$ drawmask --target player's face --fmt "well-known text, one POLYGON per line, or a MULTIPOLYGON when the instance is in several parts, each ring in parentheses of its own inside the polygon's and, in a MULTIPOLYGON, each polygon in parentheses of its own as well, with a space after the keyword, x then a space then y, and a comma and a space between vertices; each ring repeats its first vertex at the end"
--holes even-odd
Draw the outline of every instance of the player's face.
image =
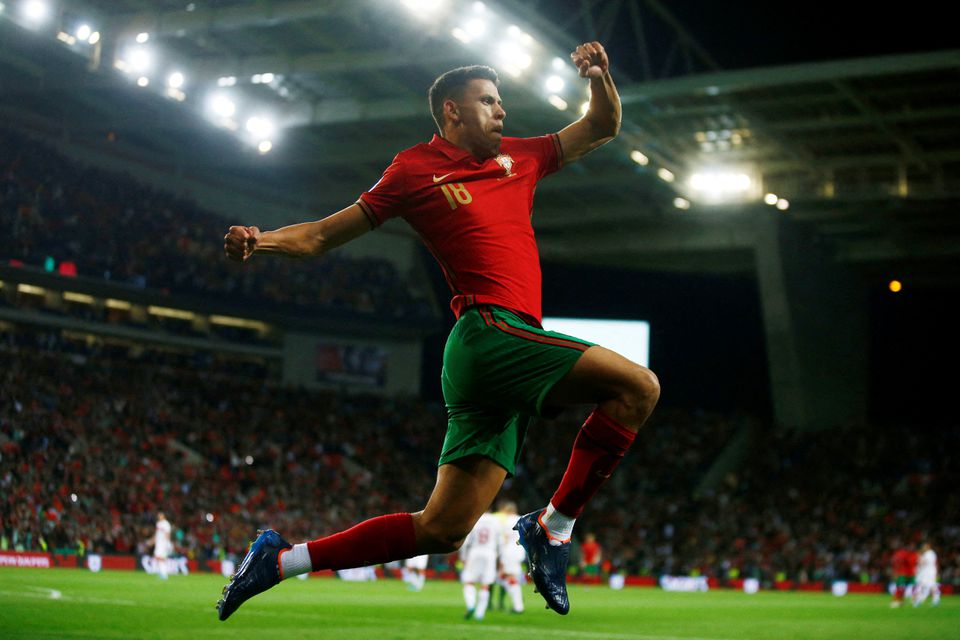
POLYGON ((506 114, 496 86, 492 81, 483 79, 472 79, 465 88, 462 99, 457 102, 458 112, 465 137, 473 147, 487 157, 498 155, 502 138, 504 119, 506 114))

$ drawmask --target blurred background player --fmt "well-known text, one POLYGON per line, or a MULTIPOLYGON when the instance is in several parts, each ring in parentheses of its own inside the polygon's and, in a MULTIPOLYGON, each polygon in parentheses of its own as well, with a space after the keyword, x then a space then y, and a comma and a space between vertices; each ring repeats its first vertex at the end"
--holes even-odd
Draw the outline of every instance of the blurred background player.
POLYGON ((504 596, 509 595, 511 604, 511 613, 518 614, 524 612, 524 604, 521 585, 521 581, 524 571, 523 564, 526 559, 525 551, 519 543, 519 534, 514 528, 519 518, 517 507, 513 501, 503 501, 497 514, 501 522, 502 530, 502 536, 499 554, 499 572, 500 600, 498 608, 502 610, 504 596))
POLYGON ((172 542, 171 537, 172 527, 170 523, 166 518, 163 512, 157 513, 157 519, 155 531, 152 541, 154 545, 154 551, 153 555, 157 572, 161 579, 168 579, 168 559, 172 551, 172 542))
POLYGON ((917 559, 917 552, 910 548, 899 545, 892 558, 892 575, 895 586, 891 608, 901 607, 905 595, 910 595, 914 584, 917 559))
POLYGON ((461 547, 460 555, 463 562, 461 581, 463 585, 463 595, 467 610, 465 615, 466 619, 483 620, 489 604, 491 586, 496 579, 499 550, 502 538, 502 523, 494 514, 487 512, 481 516, 461 547))
POLYGON ((937 555, 928 541, 922 545, 916 567, 916 582, 914 588, 912 603, 914 607, 920 606, 930 595, 932 606, 939 605, 940 591, 938 582, 937 555))
POLYGON ((598 576, 601 574, 602 550, 595 536, 592 532, 586 534, 584 540, 580 546, 580 565, 583 575, 590 576, 598 576))
POLYGON ((403 579, 408 584, 410 589, 414 591, 421 591, 425 583, 425 572, 428 562, 428 555, 425 554, 406 559, 403 566, 403 579))

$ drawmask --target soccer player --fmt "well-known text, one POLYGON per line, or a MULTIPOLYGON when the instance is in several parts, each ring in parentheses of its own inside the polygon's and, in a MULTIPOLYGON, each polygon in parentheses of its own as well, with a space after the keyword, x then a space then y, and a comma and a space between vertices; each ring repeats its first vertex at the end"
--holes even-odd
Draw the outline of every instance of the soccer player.
MULTIPOLYGON (((510 598, 511 602, 511 613, 518 614, 524 611, 524 604, 521 585, 521 580, 523 573, 523 563, 526 557, 523 547, 519 543, 519 534, 515 527, 519 517, 516 504, 511 501, 504 501, 498 513, 501 519, 502 529, 502 539, 499 555, 500 574, 499 579, 501 587, 510 598)), ((503 608, 501 596, 501 609, 503 608)))
POLYGON ((466 538, 460 550, 460 556, 463 562, 463 568, 461 572, 461 581, 463 585, 463 595, 467 610, 464 618, 479 621, 484 619, 490 597, 490 588, 497 576, 498 559, 502 537, 502 522, 493 514, 488 512, 482 515, 466 538))
POLYGON ((914 607, 919 607, 930 595, 932 606, 938 605, 940 600, 940 591, 938 581, 937 555, 928 542, 922 545, 917 563, 916 576, 912 602, 914 607))
POLYGON ((913 588, 917 561, 917 553, 912 549, 905 547, 900 547, 894 553, 892 559, 892 571, 895 588, 893 599, 890 604, 891 608, 897 608, 902 605, 906 591, 913 588))
POLYGON ((411 590, 416 591, 421 591, 425 584, 426 575, 425 573, 428 562, 428 554, 423 554, 405 560, 403 568, 404 581, 407 582, 411 590))
POLYGON ((621 106, 603 46, 593 42, 579 45, 570 56, 581 77, 588 79, 591 95, 586 114, 557 133, 526 139, 504 137, 505 112, 495 70, 481 66, 458 68, 439 76, 429 90, 429 103, 440 134, 397 155, 380 180, 349 207, 322 219, 264 232, 253 226, 231 226, 223 241, 227 258, 242 262, 256 253, 300 257, 319 256, 400 216, 417 231, 439 263, 452 292, 451 308, 458 319, 448 338, 443 358, 442 388, 448 413, 448 428, 438 464, 437 482, 422 512, 382 515, 325 538, 290 546, 275 530, 261 531, 217 604, 220 620, 226 620, 245 600, 300 572, 377 564, 427 553, 448 553, 457 550, 513 470, 531 418, 551 415, 567 405, 596 405, 576 438, 564 476, 548 504, 520 518, 516 526, 529 561, 531 577, 549 607, 563 615, 569 611, 566 576, 572 528, 585 505, 616 468, 659 399, 659 383, 652 371, 600 346, 541 328, 541 270, 531 219, 536 182, 611 140, 620 129, 621 106))
POLYGON ((171 537, 172 527, 170 523, 166 518, 164 512, 158 512, 155 531, 152 541, 154 545, 154 554, 155 566, 161 579, 167 580, 168 576, 168 559, 173 549, 171 537))
POLYGON ((585 576, 599 576, 601 573, 602 550, 593 533, 587 533, 584 540, 580 548, 580 566, 585 576))

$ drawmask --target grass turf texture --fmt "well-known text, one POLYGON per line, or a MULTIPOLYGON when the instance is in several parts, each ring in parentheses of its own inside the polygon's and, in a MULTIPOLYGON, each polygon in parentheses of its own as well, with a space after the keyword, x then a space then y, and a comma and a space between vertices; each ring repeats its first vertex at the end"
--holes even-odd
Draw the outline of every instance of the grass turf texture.
POLYGON ((528 585, 525 595, 527 612, 519 616, 491 610, 483 622, 463 621, 464 605, 457 582, 428 582, 423 592, 410 592, 398 579, 371 583, 351 583, 322 578, 289 581, 245 603, 227 622, 218 622, 214 605, 226 580, 212 575, 172 576, 167 582, 140 572, 92 572, 66 569, 0 569, 0 638, 143 638, 186 639, 305 638, 429 640, 542 637, 594 640, 669 640, 678 639, 723 640, 785 640, 815 638, 819 640, 945 639, 957 636, 960 625, 960 596, 944 597, 939 607, 890 609, 888 596, 851 594, 839 599, 828 594, 762 592, 753 596, 729 590, 700 593, 667 593, 658 589, 628 588, 617 592, 604 587, 571 586, 571 615, 562 617, 543 609, 543 602, 528 585))

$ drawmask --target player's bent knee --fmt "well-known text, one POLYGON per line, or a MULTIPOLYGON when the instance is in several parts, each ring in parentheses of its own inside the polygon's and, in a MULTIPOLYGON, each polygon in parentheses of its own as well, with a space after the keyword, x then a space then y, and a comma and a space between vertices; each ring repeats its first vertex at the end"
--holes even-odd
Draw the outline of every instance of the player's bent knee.
POLYGON ((661 387, 658 377, 650 370, 644 367, 640 367, 636 374, 636 387, 639 395, 646 403, 656 403, 660 396, 661 387))
POLYGON ((647 368, 637 365, 627 372, 621 383, 618 396, 602 406, 616 419, 620 420, 629 427, 639 428, 645 421, 655 406, 660 396, 660 385, 657 376, 647 368))
POLYGON ((660 388, 659 379, 650 369, 637 365, 630 373, 626 384, 621 395, 621 401, 631 409, 640 412, 648 411, 658 401, 660 394, 660 388))

